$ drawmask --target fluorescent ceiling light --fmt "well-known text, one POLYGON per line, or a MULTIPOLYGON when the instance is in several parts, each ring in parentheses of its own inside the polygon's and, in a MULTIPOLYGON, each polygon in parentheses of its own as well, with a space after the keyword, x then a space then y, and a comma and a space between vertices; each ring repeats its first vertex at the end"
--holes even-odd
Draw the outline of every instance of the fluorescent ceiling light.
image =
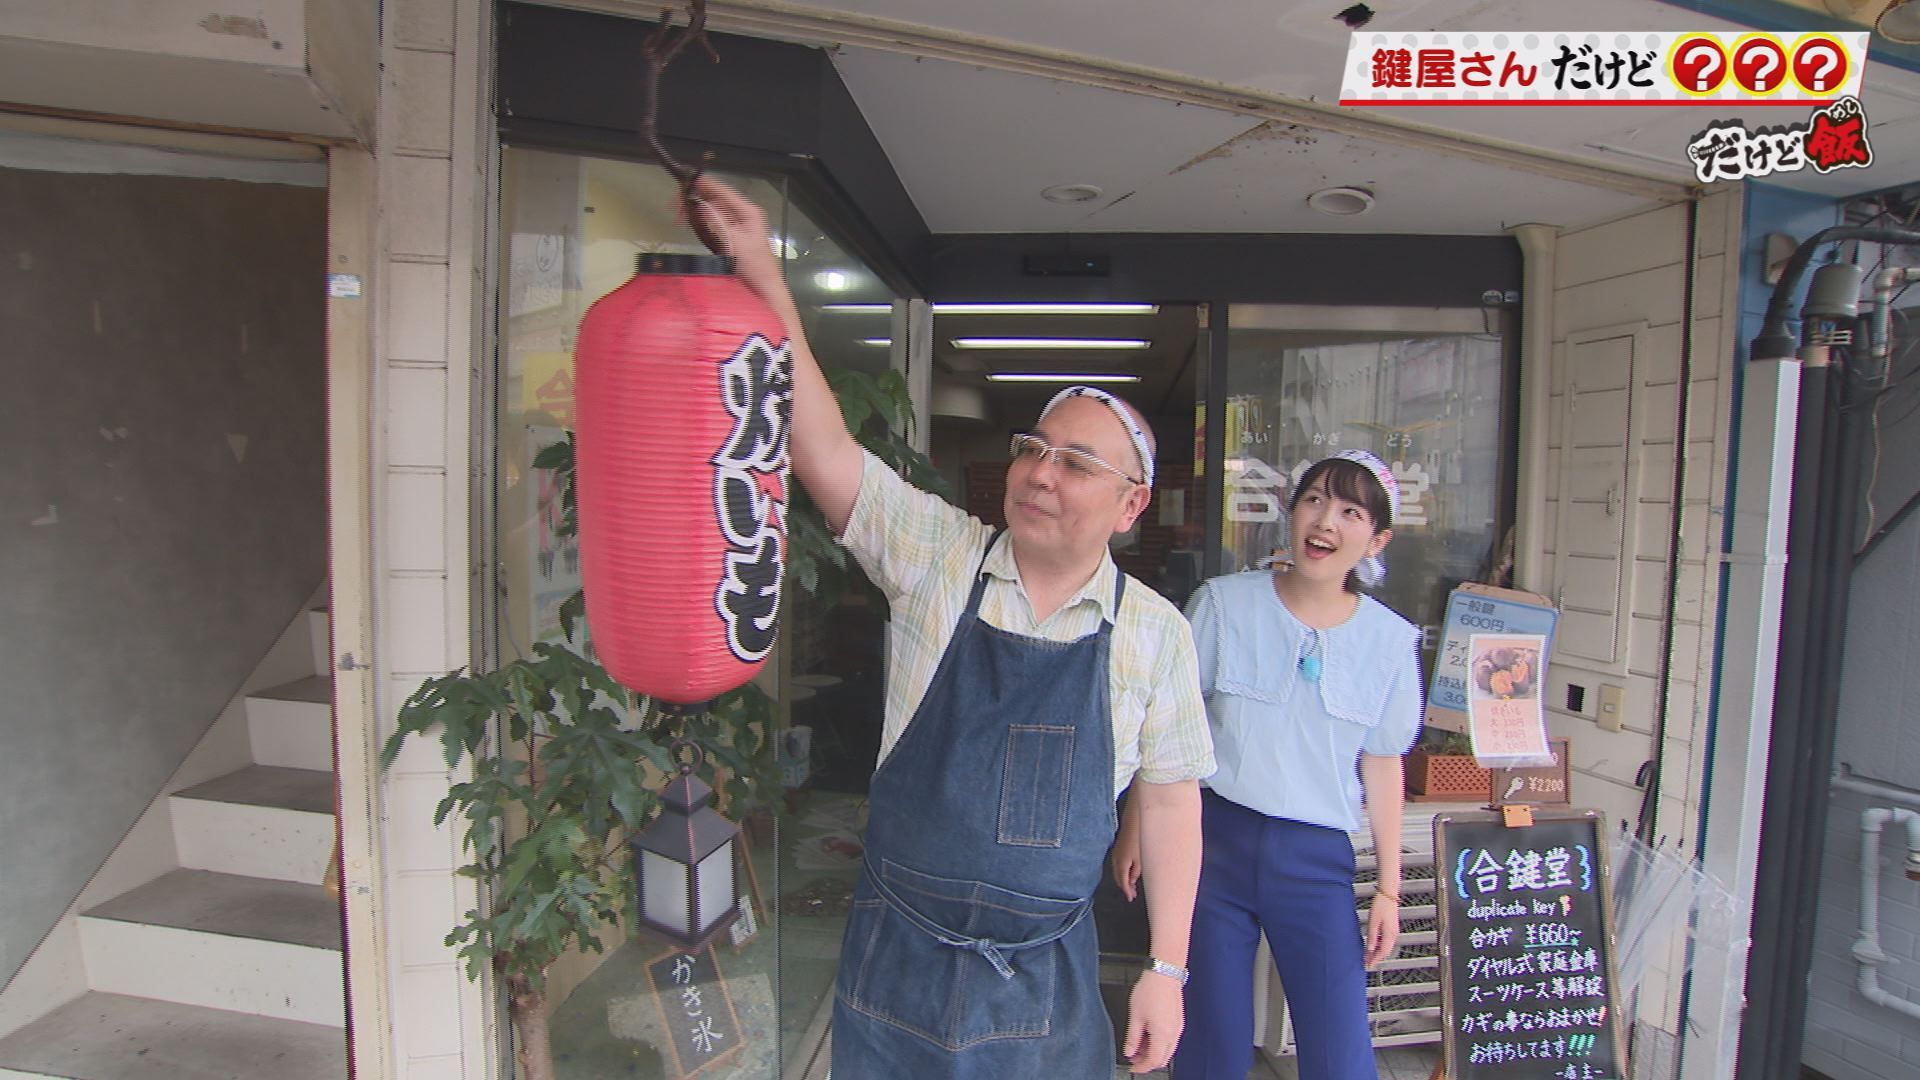
POLYGON ((813 280, 818 287, 824 290, 832 292, 844 291, 852 286, 851 276, 844 271, 833 269, 827 269, 815 273, 813 280))
POLYGON ((1094 338, 997 337, 962 337, 951 339, 953 347, 960 349, 1035 350, 1143 350, 1151 347, 1151 341, 1146 339, 1094 338))
MULTIPOLYGON (((953 315, 1151 315, 1159 313, 1159 305, 1143 303, 935 303, 930 306, 934 314, 953 315)), ((819 306, 820 311, 841 314, 889 314, 893 305, 884 303, 832 303, 819 306)))
POLYGON ((1134 383, 1142 380, 1139 375, 1123 374, 1059 373, 997 372, 986 375, 988 381, 1012 383, 1067 383, 1082 384, 1105 383, 1134 383))
POLYGON ((1159 306, 1155 304, 1131 303, 935 303, 931 305, 934 314, 971 315, 1098 315, 1157 314, 1159 306))
POLYGON ((892 342, 891 338, 879 337, 860 338, 860 344, 870 346, 891 346, 892 342))

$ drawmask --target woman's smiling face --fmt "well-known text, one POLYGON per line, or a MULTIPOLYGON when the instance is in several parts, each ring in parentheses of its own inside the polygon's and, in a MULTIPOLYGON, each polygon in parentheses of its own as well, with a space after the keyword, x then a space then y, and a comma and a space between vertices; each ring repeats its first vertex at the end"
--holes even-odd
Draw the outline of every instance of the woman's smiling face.
POLYGON ((1391 533, 1377 528, 1374 516, 1365 505, 1332 492, 1325 471, 1295 497, 1291 511, 1291 553, 1295 572, 1310 580, 1322 580, 1344 585, 1358 562, 1385 549, 1391 533))

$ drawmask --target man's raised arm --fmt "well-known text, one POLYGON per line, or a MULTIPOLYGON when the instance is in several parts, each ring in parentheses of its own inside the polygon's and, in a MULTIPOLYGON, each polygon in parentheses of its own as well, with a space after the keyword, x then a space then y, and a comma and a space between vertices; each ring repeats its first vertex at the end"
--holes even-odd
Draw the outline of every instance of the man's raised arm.
POLYGON ((789 334, 794 386, 790 447, 794 473, 807 490, 836 536, 845 529, 859 490, 864 467, 864 453, 847 428, 837 402, 805 340, 797 307, 769 243, 769 228, 763 211, 729 186, 707 177, 697 181, 695 211, 710 234, 717 237, 735 261, 736 273, 780 318, 789 334))

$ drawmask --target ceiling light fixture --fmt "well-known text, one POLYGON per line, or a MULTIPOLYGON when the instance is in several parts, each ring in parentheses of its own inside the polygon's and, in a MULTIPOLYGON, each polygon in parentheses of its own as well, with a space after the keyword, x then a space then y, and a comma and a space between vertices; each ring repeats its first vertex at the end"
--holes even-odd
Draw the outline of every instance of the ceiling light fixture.
POLYGON ((864 338, 860 340, 860 344, 868 346, 884 347, 891 346, 892 342, 892 338, 876 337, 864 338))
POLYGON ((1902 44, 1920 44, 1920 0, 1892 0, 1875 19, 1874 28, 1882 36, 1891 41, 1902 44))
POLYGON ((892 305, 881 303, 838 303, 821 305, 819 311, 840 314, 891 314, 892 305))
POLYGON ((1159 305, 1139 303, 935 303, 930 306, 935 314, 964 315, 1150 315, 1159 313, 1159 305))
POLYGON ((1318 190, 1307 197, 1309 207, 1329 216, 1343 217, 1364 214, 1372 208, 1376 199, 1371 192, 1363 188, 1347 186, 1340 186, 1318 190))
POLYGON ((1101 374, 1078 372, 1062 373, 996 372, 986 375, 988 381, 1010 383, 1066 383, 1083 384, 1106 383, 1138 383, 1142 376, 1129 374, 1101 374))
POLYGON ((1058 338, 1036 337, 960 337, 951 339, 952 346, 957 349, 1028 350, 1143 350, 1151 347, 1151 340, 1124 338, 1058 338))
POLYGON ((820 271, 815 274, 813 280, 818 287, 829 292, 837 292, 844 291, 852 285, 852 277, 843 271, 830 269, 820 271))
POLYGON ((1042 190, 1041 196, 1048 201, 1060 204, 1075 204, 1088 202, 1100 197, 1104 189, 1096 185, 1081 183, 1071 183, 1051 186, 1042 190))

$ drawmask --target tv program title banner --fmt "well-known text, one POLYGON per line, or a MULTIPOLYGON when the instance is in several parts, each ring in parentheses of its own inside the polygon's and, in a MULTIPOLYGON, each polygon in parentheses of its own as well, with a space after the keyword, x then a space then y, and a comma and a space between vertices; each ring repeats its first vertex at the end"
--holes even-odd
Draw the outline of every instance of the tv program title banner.
POLYGON ((1355 31, 1343 75, 1341 104, 1383 106, 1438 105, 1823 105, 1847 96, 1859 98, 1869 32, 1739 33, 1492 32, 1398 33, 1355 31))

